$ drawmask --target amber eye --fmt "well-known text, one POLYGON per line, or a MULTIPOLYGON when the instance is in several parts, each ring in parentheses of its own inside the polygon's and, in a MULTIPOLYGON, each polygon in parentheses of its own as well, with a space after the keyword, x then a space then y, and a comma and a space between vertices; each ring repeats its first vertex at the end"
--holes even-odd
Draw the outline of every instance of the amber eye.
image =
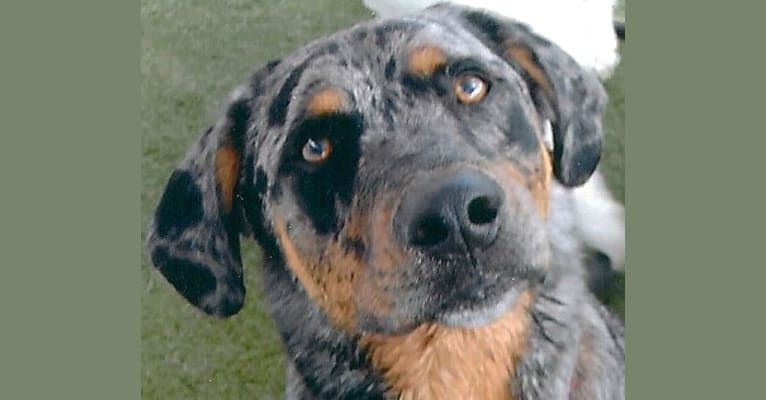
POLYGON ((488 85, 486 81, 475 75, 462 75, 455 80, 454 90, 459 101, 466 104, 473 104, 483 99, 486 95, 488 91, 488 85))
POLYGON ((324 161, 328 158, 332 151, 332 145, 327 137, 319 140, 308 139, 302 150, 302 155, 305 160, 311 163, 319 163, 324 161))

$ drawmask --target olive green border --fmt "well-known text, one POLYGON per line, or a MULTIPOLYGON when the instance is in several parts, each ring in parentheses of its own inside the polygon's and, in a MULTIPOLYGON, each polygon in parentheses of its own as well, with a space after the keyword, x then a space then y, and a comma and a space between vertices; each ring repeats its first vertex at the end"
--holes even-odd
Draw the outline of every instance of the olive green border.
POLYGON ((763 123, 754 122, 763 115, 763 77, 764 63, 756 61, 762 48, 763 11, 746 2, 641 1, 630 2, 625 57, 627 68, 626 208, 627 240, 627 395, 633 399, 728 399, 763 398, 760 375, 763 370, 764 311, 758 298, 764 282, 763 239, 763 196, 751 193, 763 185, 760 162, 764 145, 763 123))
POLYGON ((3 316, 0 331, 0 399, 140 399, 140 305, 139 301, 140 207, 139 50, 139 3, 91 1, 6 1, 0 2, 0 130, 0 181, 2 185, 0 217, 0 308, 3 316))
MULTIPOLYGON (((139 12, 137 3, 88 1, 42 2, 6 2, 0 5, 0 41, 3 51, 0 103, 3 132, 0 136, 0 181, 4 186, 0 211, 2 339, 0 346, 0 398, 28 399, 39 398, 115 399, 140 397, 139 288, 140 223, 140 145, 138 104, 139 12)), ((755 121, 761 116, 763 63, 759 62, 762 10, 740 9, 737 2, 667 2, 655 0, 631 2, 625 61, 629 66, 627 189, 628 258, 627 289, 628 397, 633 398, 759 398, 763 354, 760 300, 764 263, 758 254, 763 238, 763 196, 754 191, 762 186, 763 124, 755 121)))

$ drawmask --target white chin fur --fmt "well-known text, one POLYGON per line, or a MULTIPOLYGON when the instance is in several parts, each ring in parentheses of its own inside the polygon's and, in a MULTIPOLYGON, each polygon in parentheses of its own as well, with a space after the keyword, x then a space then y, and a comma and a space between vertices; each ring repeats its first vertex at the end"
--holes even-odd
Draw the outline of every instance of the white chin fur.
POLYGON ((493 305, 476 310, 466 310, 442 314, 438 319, 439 323, 449 327, 476 328, 487 325, 497 320, 511 309, 518 299, 521 291, 513 289, 503 295, 501 299, 493 305))

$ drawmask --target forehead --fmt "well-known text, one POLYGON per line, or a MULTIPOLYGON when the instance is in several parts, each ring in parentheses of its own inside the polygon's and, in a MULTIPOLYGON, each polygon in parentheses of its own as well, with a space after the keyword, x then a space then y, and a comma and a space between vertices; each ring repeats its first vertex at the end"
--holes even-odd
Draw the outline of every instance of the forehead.
MULTIPOLYGON (((266 170, 275 171, 277 161, 274 157, 283 146, 293 124, 305 117, 307 111, 318 104, 320 108, 332 108, 345 102, 346 108, 361 111, 368 123, 383 122, 388 103, 392 102, 390 94, 401 94, 406 91, 399 80, 400 74, 416 67, 425 55, 425 63, 433 61, 449 63, 455 60, 468 59, 475 61, 489 74, 499 76, 521 90, 525 90, 521 79, 508 64, 456 21, 436 21, 419 16, 406 18, 367 22, 319 40, 283 58, 263 82, 253 81, 254 93, 260 93, 257 108, 266 114, 259 119, 257 130, 260 137, 257 141, 261 154, 260 161, 274 164, 266 170), (428 60, 442 55, 445 60, 428 60), (320 102, 313 97, 322 92, 320 102), (334 93, 323 93, 328 88, 332 88, 334 93), (418 53, 424 48, 434 51, 418 53)), ((425 101, 418 118, 429 115, 430 108, 440 106, 435 102, 425 101)), ((399 122, 406 118, 399 115, 399 122)))
MULTIPOLYGON (((447 60, 465 58, 478 59, 489 72, 508 72, 508 66, 478 39, 456 23, 450 24, 418 17, 368 22, 313 43, 285 58, 274 82, 276 86, 286 82, 293 96, 306 95, 328 84, 344 88, 356 99, 367 99, 371 91, 385 87, 379 83, 389 80, 393 71, 406 67, 415 49, 428 48, 441 50, 447 60)), ((293 116, 287 109, 286 121, 293 116)))

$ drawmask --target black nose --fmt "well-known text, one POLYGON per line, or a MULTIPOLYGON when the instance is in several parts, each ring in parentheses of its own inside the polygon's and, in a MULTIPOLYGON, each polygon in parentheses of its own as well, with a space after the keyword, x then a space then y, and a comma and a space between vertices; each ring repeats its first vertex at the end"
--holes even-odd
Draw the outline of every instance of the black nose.
POLYGON ((400 234, 408 245, 419 249, 432 256, 437 257, 468 250, 486 248, 496 239, 498 228, 498 213, 503 202, 503 194, 499 186, 487 176, 477 171, 463 171, 454 174, 429 180, 413 185, 403 198, 395 219, 395 223, 400 234))

